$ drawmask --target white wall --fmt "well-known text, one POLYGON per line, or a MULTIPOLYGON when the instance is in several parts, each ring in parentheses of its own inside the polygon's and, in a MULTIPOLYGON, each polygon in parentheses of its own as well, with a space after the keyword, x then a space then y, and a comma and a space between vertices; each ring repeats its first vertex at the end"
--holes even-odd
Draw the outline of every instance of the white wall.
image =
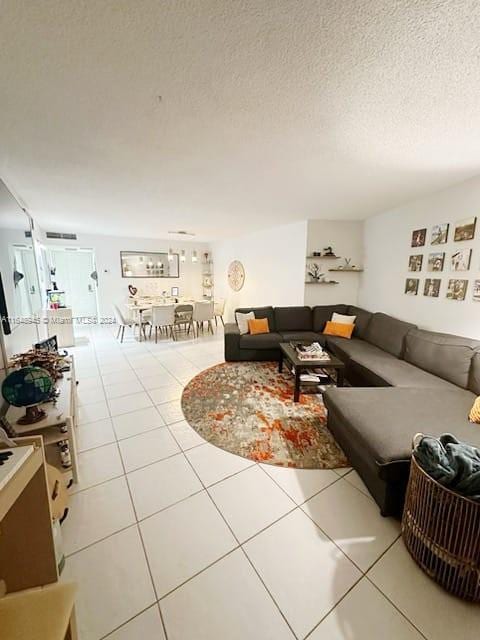
POLYGON ((474 241, 453 242, 455 222, 473 216, 480 217, 480 177, 478 177, 380 215, 365 220, 365 271, 359 295, 359 305, 371 310, 380 310, 415 323, 421 327, 480 339, 480 303, 472 301, 473 281, 480 278, 480 219, 478 219, 474 241), (470 271, 451 273, 450 257, 457 248, 473 248, 470 271), (449 278, 469 279, 466 301, 453 301, 445 298, 449 278), (448 244, 432 247, 430 243, 430 232, 433 224, 450 223, 448 244), (427 273, 428 254, 433 251, 445 251, 446 257, 443 273, 427 273), (423 296, 423 287, 426 277, 441 277, 442 281, 439 298, 431 298, 423 296), (427 227, 427 241, 424 247, 414 249, 410 247, 412 230, 427 227), (424 254, 422 271, 418 274, 407 272, 408 256, 417 253, 424 254), (421 278, 418 296, 409 296, 404 294, 405 281, 408 276, 421 278))
MULTIPOLYGON (((307 235, 307 254, 311 255, 315 251, 321 251, 328 246, 332 247, 336 255, 341 256, 342 260, 322 259, 309 260, 307 264, 317 263, 329 279, 338 281, 339 285, 305 285, 305 304, 311 306, 342 303, 349 304, 357 304, 359 287, 363 273, 351 273, 328 272, 328 269, 337 267, 345 263, 344 258, 351 258, 351 265, 359 267, 363 265, 363 221, 355 221, 309 220, 307 235)), ((310 280, 307 275, 306 281, 310 280)))
POLYGON ((128 238, 116 236, 110 236, 83 234, 78 234, 78 241, 53 240, 44 238, 43 243, 48 246, 74 246, 94 249, 98 276, 98 290, 99 312, 101 316, 111 317, 113 313, 113 305, 123 303, 128 297, 128 285, 131 284, 140 290, 151 291, 153 286, 160 292, 164 290, 169 292, 172 286, 179 287, 180 296, 190 296, 196 299, 202 298, 202 267, 201 262, 203 252, 211 249, 206 243, 182 242, 173 239, 163 240, 144 238, 128 238), (178 254, 182 248, 186 250, 186 262, 179 262, 180 278, 122 278, 120 264, 120 251, 154 251, 167 252, 170 246, 178 254), (197 249, 198 263, 191 263, 191 251, 197 249))
POLYGON ((217 299, 222 298, 226 299, 226 320, 232 320, 235 308, 244 306, 285 305, 304 305, 304 288, 307 223, 303 222, 281 226, 213 243, 213 251, 215 282, 215 294, 217 299), (228 265, 234 260, 242 261, 245 271, 245 284, 239 292, 232 291, 228 285, 227 276, 228 265))

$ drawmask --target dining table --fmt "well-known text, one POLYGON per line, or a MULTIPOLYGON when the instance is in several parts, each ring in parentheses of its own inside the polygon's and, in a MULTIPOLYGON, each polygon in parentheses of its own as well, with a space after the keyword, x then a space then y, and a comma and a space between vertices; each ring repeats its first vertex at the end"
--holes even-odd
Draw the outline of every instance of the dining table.
POLYGON ((169 306, 173 304, 175 308, 187 304, 191 304, 192 306, 195 304, 195 300, 182 299, 182 300, 171 302, 167 301, 139 300, 126 304, 125 307, 129 312, 138 313, 138 323, 140 328, 139 335, 139 341, 142 342, 142 328, 144 323, 143 316, 145 312, 151 311, 152 307, 157 306, 169 306))

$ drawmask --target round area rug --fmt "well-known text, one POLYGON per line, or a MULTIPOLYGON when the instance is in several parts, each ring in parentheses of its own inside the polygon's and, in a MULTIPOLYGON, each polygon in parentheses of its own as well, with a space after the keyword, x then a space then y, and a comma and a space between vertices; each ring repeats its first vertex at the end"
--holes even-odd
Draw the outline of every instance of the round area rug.
POLYGON ((223 449, 258 462, 289 467, 327 469, 347 466, 347 459, 326 426, 326 411, 320 396, 302 394, 298 403, 293 402, 294 379, 290 373, 278 374, 278 364, 269 362, 222 363, 204 371, 191 380, 184 390, 182 397, 182 409, 188 423, 206 440, 223 449))

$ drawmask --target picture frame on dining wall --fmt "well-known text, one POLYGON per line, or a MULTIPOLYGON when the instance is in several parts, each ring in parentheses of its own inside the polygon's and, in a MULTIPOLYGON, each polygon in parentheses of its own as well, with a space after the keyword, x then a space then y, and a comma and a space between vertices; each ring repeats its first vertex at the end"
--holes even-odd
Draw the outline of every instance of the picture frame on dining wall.
POLYGON ((431 245, 439 245, 446 244, 448 240, 449 226, 448 222, 443 224, 438 224, 433 226, 431 232, 431 245))
POLYGON ((465 241, 474 239, 476 226, 476 217, 471 217, 458 221, 455 226, 454 237, 454 241, 465 241))

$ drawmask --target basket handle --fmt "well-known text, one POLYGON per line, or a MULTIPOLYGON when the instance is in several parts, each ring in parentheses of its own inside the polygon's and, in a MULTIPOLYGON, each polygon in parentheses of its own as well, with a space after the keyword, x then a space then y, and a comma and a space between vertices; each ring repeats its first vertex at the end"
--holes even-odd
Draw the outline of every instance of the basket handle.
POLYGON ((415 434, 412 440, 412 449, 415 449, 417 446, 419 442, 424 436, 424 434, 420 433, 416 433, 418 434, 415 434))

